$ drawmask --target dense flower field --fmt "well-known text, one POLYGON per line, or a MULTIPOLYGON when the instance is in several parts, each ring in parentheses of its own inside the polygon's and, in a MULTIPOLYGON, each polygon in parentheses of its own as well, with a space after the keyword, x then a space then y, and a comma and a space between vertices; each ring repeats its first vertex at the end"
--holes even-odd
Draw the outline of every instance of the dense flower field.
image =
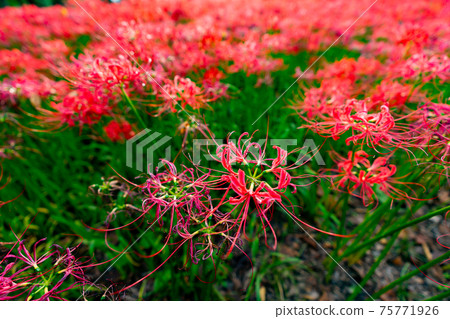
MULTIPOLYGON (((125 0, 118 2, 70 0, 64 5, 8 7, 0 9, 0 163, 2 170, 0 192, 0 300, 111 299, 283 299, 286 288, 277 286, 304 268, 324 285, 337 286, 336 274, 351 268, 346 299, 447 299, 450 295, 448 288, 450 249, 446 219, 449 210, 450 152, 450 57, 450 5, 447 0, 379 1, 195 0, 125 0), (153 160, 145 159, 143 171, 129 163, 130 143, 150 132, 147 144, 162 135, 170 148, 154 144, 153 160), (310 260, 295 246, 285 251, 291 234, 304 234, 302 245, 313 242, 313 249, 326 252, 322 259, 310 260), (402 270, 382 286, 371 277, 393 259, 402 270), (408 290, 411 278, 422 278, 421 291, 408 290), (163 287, 169 283, 174 290, 169 293, 163 287), (422 226, 434 222, 435 228, 422 226), (356 275, 354 269, 365 264, 356 275)), ((288 298, 300 299, 303 292, 295 290, 288 298)))

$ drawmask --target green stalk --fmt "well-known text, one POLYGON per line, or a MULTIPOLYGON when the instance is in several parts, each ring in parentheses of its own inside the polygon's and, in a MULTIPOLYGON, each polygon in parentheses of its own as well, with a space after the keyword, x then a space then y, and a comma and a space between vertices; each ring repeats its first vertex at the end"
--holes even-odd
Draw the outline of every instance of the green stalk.
MULTIPOLYGON (((343 233, 345 229, 348 207, 349 194, 344 194, 343 198, 343 202, 344 202, 341 214, 340 223, 338 233, 341 234, 343 233)), ((333 260, 334 259, 336 259, 340 249, 345 244, 342 237, 338 237, 336 244, 336 248, 332 253, 333 260)), ((336 266, 336 263, 332 263, 330 262, 326 279, 328 283, 331 278, 332 272, 336 266)))
POLYGON ((143 299, 144 294, 148 279, 147 277, 142 283, 140 289, 139 288, 138 299, 140 301, 144 300, 143 299))
POLYGON ((121 91, 127 103, 133 111, 135 114, 143 130, 144 129, 146 128, 146 125, 142 118, 135 107, 133 103, 122 86, 121 87, 121 91))
MULTIPOLYGON (((364 232, 362 232, 361 237, 356 239, 353 243, 357 243, 363 241, 363 239, 369 238, 376 234, 376 228, 380 223, 380 222, 384 216, 384 214, 379 214, 375 220, 374 220, 369 224, 364 232)), ((366 252, 369 248, 367 247, 366 249, 362 249, 356 253, 353 259, 353 260, 357 260, 361 258, 366 252)), ((399 208, 397 207, 391 211, 391 214, 397 214, 399 208)), ((386 224, 383 220, 385 226, 390 224, 386 224)))
MULTIPOLYGON (((378 221, 382 216, 382 214, 385 210, 385 206, 389 206, 389 202, 387 201, 377 208, 370 216, 365 218, 366 219, 351 232, 357 234, 360 230, 364 230, 354 239, 353 243, 357 242, 361 242, 364 237, 368 234, 367 228, 371 225, 375 225, 374 220, 378 221)), ((340 261, 343 257, 348 255, 347 252, 352 246, 351 244, 349 249, 348 247, 341 256, 337 256, 337 252, 334 258, 335 260, 340 261)), ((331 276, 331 274, 337 266, 337 264, 333 262, 334 263, 330 263, 328 270, 328 276, 331 276)), ((341 247, 344 247, 351 238, 344 238, 341 242, 341 247)), ((360 247, 362 246, 357 246, 360 247)))
POLYGON ((424 300, 425 301, 436 301, 443 300, 445 298, 450 296, 450 289, 447 290, 437 295, 424 300))
POLYGON ((383 238, 391 235, 398 231, 402 230, 409 227, 417 224, 423 221, 427 220, 444 212, 450 210, 450 205, 442 208, 424 215, 424 216, 415 219, 411 221, 393 228, 389 229, 385 232, 359 245, 352 248, 351 247, 340 256, 340 259, 349 255, 368 245, 372 244, 378 241, 383 238))
POLYGON ((374 264, 371 267, 361 282, 359 286, 355 286, 355 288, 353 292, 349 298, 347 300, 352 302, 361 291, 363 289, 360 287, 364 287, 375 272, 376 270, 389 252, 396 240, 400 232, 396 232, 392 237, 388 243, 384 248, 380 255, 376 260, 374 264))
POLYGON ((401 277, 394 281, 377 292, 372 296, 375 299, 379 298, 382 295, 396 286, 400 284, 418 274, 422 271, 424 271, 433 266, 449 258, 450 258, 450 251, 449 251, 437 258, 416 269, 401 277))

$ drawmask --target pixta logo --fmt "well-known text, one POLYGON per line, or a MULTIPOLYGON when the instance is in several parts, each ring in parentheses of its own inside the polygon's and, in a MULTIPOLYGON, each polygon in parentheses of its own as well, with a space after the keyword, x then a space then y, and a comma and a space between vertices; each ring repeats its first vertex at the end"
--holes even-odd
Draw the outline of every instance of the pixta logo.
POLYGON ((161 134, 161 133, 147 129, 145 129, 126 142, 126 165, 131 168, 135 168, 137 171, 152 173, 156 168, 160 168, 163 164, 160 160, 162 158, 155 158, 155 152, 165 147, 164 152, 165 156, 163 159, 170 160, 171 154, 171 146, 166 144, 173 138, 161 134))

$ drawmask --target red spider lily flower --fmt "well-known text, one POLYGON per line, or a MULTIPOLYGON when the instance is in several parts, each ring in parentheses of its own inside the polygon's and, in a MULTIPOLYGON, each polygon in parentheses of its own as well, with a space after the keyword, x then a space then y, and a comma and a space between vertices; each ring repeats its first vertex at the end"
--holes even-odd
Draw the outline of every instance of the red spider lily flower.
POLYGON ((30 48, 35 55, 44 57, 48 61, 52 62, 52 64, 58 64, 65 60, 67 55, 70 53, 70 49, 63 40, 59 39, 55 39, 51 40, 47 40, 40 43, 39 47, 30 48))
MULTIPOLYGON (((235 197, 231 197, 228 201, 232 204, 239 204, 245 201, 250 197, 254 199, 257 204, 266 204, 271 205, 275 201, 281 202, 281 196, 267 185, 265 182, 260 182, 258 186, 255 186, 255 183, 250 183, 250 187, 247 187, 247 178, 244 172, 239 168, 237 175, 237 177, 234 175, 229 176, 229 181, 231 189, 239 196, 235 197)), ((224 179, 228 179, 228 176, 225 176, 224 179)))
POLYGON ((48 62, 44 60, 38 59, 29 54, 22 52, 18 49, 8 50, 4 49, 0 51, 0 75, 10 75, 13 73, 26 73, 44 69, 48 67, 48 62))
MULTIPOLYGON (((13 292, 17 288, 14 286, 18 285, 13 281, 14 279, 14 275, 8 276, 8 272, 16 265, 14 263, 10 263, 5 266, 3 270, 0 274, 0 300, 7 300, 8 295, 13 292)), ((17 272, 15 275, 18 276, 17 272)))
POLYGON ((86 125, 90 126, 98 122, 104 115, 111 114, 112 107, 109 105, 109 97, 102 94, 92 92, 86 89, 79 89, 72 92, 64 98, 61 103, 51 102, 51 106, 53 110, 50 110, 39 108, 42 114, 36 117, 46 124, 52 124, 59 128, 65 124, 71 126, 82 126, 86 125))
POLYGON ((359 78, 363 76, 366 77, 374 77, 381 71, 382 67, 381 63, 377 60, 373 58, 369 59, 362 57, 357 60, 350 58, 345 58, 333 63, 328 65, 323 69, 322 69, 317 72, 315 77, 319 79, 339 79, 345 81, 349 81, 353 83, 359 78))
POLYGON ((216 100, 219 98, 223 97, 227 98, 228 96, 227 89, 228 91, 228 86, 219 81, 224 78, 225 74, 218 69, 213 67, 209 69, 204 73, 203 78, 203 86, 205 90, 206 95, 212 100, 216 100))
POLYGON ((13 74, 2 82, 2 87, 0 88, 3 92, 0 93, 5 99, 0 104, 6 104, 7 99, 11 100, 11 104, 16 104, 17 100, 24 98, 29 99, 33 106, 38 107, 41 105, 41 100, 53 96, 62 96, 69 92, 69 88, 67 82, 63 81, 55 81, 41 74, 34 72, 29 72, 26 74, 13 74))
POLYGON ((417 120, 423 120, 424 125, 421 127, 424 132, 422 137, 429 151, 435 159, 445 164, 450 164, 450 157, 450 106, 442 103, 430 103, 423 107, 421 116, 416 117, 417 120))
POLYGON ((168 112, 178 112, 182 110, 187 110, 188 107, 193 110, 197 110, 203 108, 209 108, 208 103, 218 98, 217 96, 212 98, 206 94, 205 89, 196 85, 193 81, 187 78, 183 78, 179 76, 175 76, 174 80, 165 80, 166 84, 161 88, 158 89, 156 95, 157 101, 163 102, 160 104, 156 104, 152 106, 158 107, 157 115, 168 112))
POLYGON ((123 120, 119 121, 114 120, 110 122, 104 127, 105 134, 106 133, 110 140, 114 142, 123 141, 128 139, 134 136, 135 134, 131 125, 127 121, 123 120))
POLYGON ((394 74, 398 73, 398 75, 407 78, 416 78, 420 76, 420 80, 423 82, 427 82, 433 79, 439 79, 446 82, 449 78, 450 70, 450 58, 445 55, 434 55, 430 56, 424 53, 417 53, 412 56, 404 62, 398 64, 398 65, 393 71, 394 74))
POLYGON ((291 106, 301 114, 306 114, 307 117, 312 118, 321 117, 332 114, 334 109, 344 104, 351 93, 351 81, 346 80, 327 79, 322 81, 320 87, 314 87, 306 89, 305 92, 300 94, 301 101, 293 101, 291 106))
POLYGON ((206 181, 209 176, 209 172, 196 179, 192 169, 186 169, 182 172, 178 174, 174 164, 163 159, 162 161, 168 169, 164 172, 155 174, 150 174, 150 177, 143 186, 143 193, 145 198, 142 205, 144 211, 149 212, 153 207, 154 211, 154 221, 157 221, 162 227, 164 219, 169 220, 169 232, 165 243, 161 251, 169 241, 173 226, 177 230, 182 230, 191 225, 201 222, 209 212, 212 206, 211 199, 209 195, 209 191, 206 186, 206 181), (170 212, 170 216, 163 218, 166 212, 170 212))
POLYGON ((287 164, 287 157, 298 149, 290 153, 277 146, 273 146, 277 151, 277 158, 266 158, 265 149, 255 142, 251 142, 253 135, 248 139, 244 141, 242 140, 250 134, 244 133, 239 138, 236 144, 228 139, 226 144, 218 145, 216 153, 217 159, 226 171, 215 182, 225 193, 220 205, 228 203, 235 207, 225 214, 226 218, 230 218, 237 211, 239 212, 233 227, 238 227, 226 255, 230 254, 242 232, 246 238, 246 223, 249 215, 255 210, 262 223, 268 248, 266 228, 270 229, 274 239, 274 243, 270 248, 275 249, 277 244, 275 232, 270 223, 271 216, 276 202, 296 220, 318 231, 332 235, 341 236, 323 231, 305 223, 296 217, 295 213, 283 204, 284 193, 290 186, 295 193, 297 187, 306 186, 312 183, 310 181, 303 185, 292 183, 297 179, 315 179, 315 177, 307 174, 292 176, 289 171, 301 167, 304 163, 287 164), (224 201, 230 190, 236 194, 224 201))
POLYGON ((72 64, 66 66, 67 71, 63 72, 75 87, 80 88, 93 89, 97 91, 101 89, 106 90, 119 89, 123 87, 127 88, 131 86, 141 87, 143 83, 142 78, 142 72, 140 68, 135 67, 131 61, 123 56, 117 58, 101 57, 95 58, 91 56, 81 56, 76 60, 72 58, 72 64))
POLYGON ((7 255, 7 257, 13 257, 21 261, 30 266, 31 266, 38 271, 40 271, 39 264, 43 263, 46 260, 52 257, 52 255, 56 253, 54 252, 48 252, 38 258, 37 255, 36 249, 39 244, 40 243, 46 240, 46 238, 45 238, 36 242, 33 246, 33 254, 30 254, 30 253, 26 248, 24 244, 24 240, 19 242, 18 251, 18 255, 7 255))
POLYGON ((372 148, 376 148, 376 146, 388 147, 405 148, 412 145, 415 146, 414 141, 418 139, 417 135, 419 132, 406 125, 401 124, 391 114, 388 106, 382 105, 379 112, 369 111, 366 102, 352 99, 347 101, 344 106, 335 108, 332 115, 322 120, 312 121, 307 118, 303 117, 309 124, 303 125, 302 128, 309 128, 324 137, 331 137, 335 140, 339 140, 340 136, 347 132, 351 132, 353 135, 346 139, 346 144, 354 143, 360 145, 366 145, 372 148))
MULTIPOLYGON (((295 192, 296 188, 309 185, 319 177, 306 174, 292 176, 291 171, 300 167, 306 162, 289 164, 287 160, 290 153, 276 146, 277 155, 274 159, 266 157, 264 149, 257 143, 251 141, 252 137, 245 140, 249 133, 244 133, 238 139, 236 144, 228 138, 227 143, 217 146, 215 160, 222 165, 225 171, 213 170, 219 175, 211 176, 211 169, 204 173, 198 166, 196 171, 190 168, 185 168, 179 173, 175 165, 167 160, 161 160, 166 170, 154 174, 150 173, 145 183, 140 185, 132 184, 143 192, 142 214, 128 224, 115 228, 109 228, 101 231, 109 232, 127 227, 147 215, 152 218, 151 225, 158 223, 161 228, 165 227, 167 231, 161 248, 149 255, 136 254, 145 258, 154 257, 170 245, 176 245, 169 258, 184 245, 192 263, 197 263, 200 257, 204 260, 210 258, 214 264, 214 253, 219 254, 225 246, 224 254, 229 255, 234 248, 240 249, 239 246, 246 234, 247 217, 254 212, 261 220, 267 246, 269 246, 267 231, 271 232, 275 242, 271 248, 275 248, 277 243, 275 232, 270 222, 276 204, 285 210, 296 220, 318 231, 335 236, 348 237, 323 231, 300 220, 290 208, 291 204, 283 203, 287 190, 295 192), (294 182, 300 179, 308 180, 302 185, 294 182), (214 194, 222 194, 217 198, 213 198, 214 194)), ((133 286, 159 269, 167 260, 143 278, 126 288, 133 286)))
POLYGON ((242 70, 246 72, 247 75, 254 74, 261 74, 281 69, 283 65, 283 61, 280 59, 275 59, 268 57, 269 50, 265 47, 261 40, 256 38, 256 36, 249 33, 244 42, 237 42, 236 44, 232 45, 227 44, 216 48, 216 53, 220 60, 229 61, 233 63, 227 67, 226 70, 231 73, 238 72, 242 70))
POLYGON ((371 96, 370 101, 372 104, 371 108, 378 107, 384 105, 388 105, 392 108, 402 109, 409 98, 414 95, 417 98, 414 87, 407 84, 403 84, 389 80, 383 80, 379 85, 375 87, 374 92, 371 96))
POLYGON ((150 258, 159 254, 170 245, 176 245, 175 249, 164 262, 149 274, 121 291, 137 284, 157 270, 183 246, 187 248, 187 255, 194 264, 199 263, 199 257, 203 260, 212 259, 214 264, 213 256, 214 252, 218 252, 223 244, 230 239, 232 235, 228 235, 234 221, 221 213, 218 208, 214 208, 210 193, 211 189, 210 172, 195 174, 193 169, 184 168, 179 174, 175 164, 163 159, 164 171, 158 171, 154 174, 150 173, 145 183, 140 185, 132 184, 141 190, 143 196, 142 205, 142 214, 130 223, 116 228, 110 228, 102 231, 108 232, 123 229, 134 223, 145 216, 149 216, 153 219, 151 225, 158 223, 161 228, 165 227, 167 231, 162 247, 149 255, 136 254, 145 258, 150 258), (176 242, 171 243, 171 239, 176 242))
POLYGON ((378 199, 375 192, 375 187, 387 195, 394 200, 405 200, 410 199, 419 200, 418 198, 408 195, 409 192, 416 194, 409 185, 417 185, 423 187, 421 184, 405 182, 400 181, 401 177, 394 177, 398 168, 392 164, 388 164, 390 157, 378 157, 372 162, 368 159, 369 155, 365 152, 361 150, 354 152, 348 152, 347 159, 335 154, 338 169, 327 169, 323 170, 324 173, 329 172, 333 174, 324 174, 321 176, 331 178, 333 185, 336 189, 343 190, 352 195, 362 199, 365 206, 374 202, 378 203, 378 199), (394 185, 402 185, 406 187, 407 191, 399 189, 394 185))
POLYGON ((87 279, 84 269, 92 266, 88 264, 88 260, 83 260, 80 258, 76 258, 73 254, 78 247, 77 245, 76 247, 63 249, 59 247, 56 247, 55 252, 57 257, 52 267, 58 267, 58 274, 63 275, 59 278, 54 278, 59 280, 51 286, 39 300, 49 300, 53 299, 60 300, 66 300, 60 296, 66 291, 80 287, 84 289, 87 286, 91 286, 95 285, 87 279), (68 280, 72 281, 67 284, 68 280))
POLYGON ((426 30, 424 30, 423 26, 419 25, 402 25, 397 35, 396 44, 400 44, 404 46, 407 53, 415 53, 420 52, 422 48, 426 46, 430 36, 426 30))
POLYGON ((79 287, 84 287, 90 284, 84 272, 84 268, 91 266, 87 264, 88 260, 76 259, 73 253, 78 247, 63 249, 59 246, 55 245, 49 250, 41 254, 37 253, 37 246, 46 239, 41 239, 33 245, 33 253, 29 252, 23 241, 18 241, 17 253, 9 252, 0 263, 0 268, 4 262, 6 265, 0 275, 0 300, 12 300, 21 298, 23 294, 26 295, 26 300, 65 300, 63 297, 64 292, 79 287))
POLYGON ((168 244, 174 231, 186 229, 189 226, 195 227, 203 222, 205 218, 213 207, 207 186, 210 173, 205 173, 201 176, 195 176, 193 169, 184 168, 182 172, 178 173, 175 164, 163 159, 160 161, 164 164, 165 170, 154 174, 150 173, 145 183, 138 185, 127 181, 140 190, 143 196, 141 214, 130 223, 115 228, 97 229, 101 231, 108 232, 114 231, 126 228, 146 216, 152 217, 151 224, 157 223, 161 228, 167 224, 168 229, 168 233, 161 249, 154 253, 145 257, 149 258, 158 255, 168 244))
POLYGON ((265 73, 262 77, 258 77, 257 81, 254 87, 257 88, 261 87, 263 84, 267 86, 272 86, 273 84, 273 80, 272 76, 268 73, 265 73))
POLYGON ((147 211, 154 206, 157 206, 155 218, 169 209, 176 207, 178 210, 182 208, 190 209, 195 208, 201 211, 208 208, 202 201, 208 194, 204 181, 209 177, 208 173, 198 178, 195 178, 193 169, 186 169, 179 174, 174 164, 164 159, 160 161, 166 165, 166 171, 161 173, 151 174, 145 183, 141 187, 146 198, 143 202, 143 209, 147 211))

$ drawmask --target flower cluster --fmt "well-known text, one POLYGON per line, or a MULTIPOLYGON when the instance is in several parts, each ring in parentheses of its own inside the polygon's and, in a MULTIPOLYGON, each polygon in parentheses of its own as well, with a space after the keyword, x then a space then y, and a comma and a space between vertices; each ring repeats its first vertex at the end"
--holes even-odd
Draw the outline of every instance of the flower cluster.
POLYGON ((64 296, 67 291, 77 288, 81 296, 84 288, 91 285, 85 274, 85 269, 88 261, 77 258, 74 254, 78 246, 73 248, 68 248, 64 249, 57 245, 53 245, 50 249, 42 251, 44 239, 41 239, 33 245, 31 251, 26 246, 24 240, 19 240, 15 243, 11 243, 12 247, 0 263, 0 300, 16 300, 20 299, 29 300, 40 300, 44 301, 53 300, 65 300, 64 296))
MULTIPOLYGON (((214 262, 216 256, 226 257, 234 250, 245 253, 242 249, 245 240, 249 239, 246 229, 253 215, 260 220, 261 228, 264 234, 266 245, 273 250, 277 245, 276 232, 271 223, 274 212, 285 212, 297 222, 317 231, 330 235, 343 237, 347 236, 321 230, 299 218, 285 193, 295 193, 299 187, 305 187, 319 180, 317 176, 305 173, 299 174, 299 169, 312 158, 313 154, 306 153, 299 149, 289 152, 277 146, 272 147, 276 150, 276 157, 268 157, 266 147, 252 141, 253 137, 244 132, 235 143, 229 137, 224 144, 216 145, 216 151, 213 157, 219 165, 219 169, 208 169, 198 166, 191 168, 184 167, 179 173, 174 163, 161 159, 164 168, 163 172, 150 173, 143 184, 128 183, 141 192, 133 195, 141 204, 141 209, 129 205, 138 215, 132 221, 118 227, 111 227, 111 217, 107 218, 107 228, 97 230, 107 233, 127 228, 143 219, 147 219, 150 227, 156 225, 165 230, 165 238, 161 248, 151 254, 143 257, 151 258, 159 254, 171 245, 176 245, 169 258, 179 249, 185 245, 190 261, 195 264, 202 260, 210 259, 214 262), (301 154, 293 163, 288 163, 288 157, 297 153, 301 154)), ((151 275, 159 267, 138 281, 139 282, 151 275)), ((112 187, 106 187, 105 191, 110 192, 112 187)))
MULTIPOLYGON (((29 99, 39 112, 38 125, 56 128, 66 125, 83 127, 100 125, 104 127, 111 122, 134 122, 123 102, 135 101, 139 103, 139 113, 157 115, 182 111, 195 112, 210 107, 208 103, 227 96, 228 87, 223 81, 226 74, 241 72, 258 75, 257 85, 273 83, 269 73, 284 68, 283 61, 272 57, 272 53, 318 52, 333 44, 336 35, 345 35, 339 40, 346 46, 363 54, 359 59, 345 58, 318 71, 312 78, 321 80, 320 86, 304 90, 304 101, 296 101, 296 106, 310 115, 334 113, 334 108, 345 104, 347 100, 374 88, 368 105, 369 109, 384 105, 401 107, 408 101, 425 99, 412 93, 417 93, 415 82, 419 77, 422 83, 448 79, 449 58, 440 53, 448 49, 449 28, 443 11, 444 1, 434 0, 432 5, 424 0, 411 1, 407 11, 402 3, 389 3, 389 10, 383 10, 383 1, 367 11, 352 28, 348 28, 348 21, 352 21, 372 3, 368 0, 339 3, 301 1, 249 1, 244 4, 238 0, 227 1, 195 0, 187 4, 169 0, 155 3, 144 0, 135 0, 107 4, 102 0, 69 2, 65 5, 42 8, 31 6, 2 9, 3 20, 0 30, 0 74, 3 78, 0 88, 3 103, 15 105, 22 99, 29 99), (101 29, 87 13, 101 23, 101 29), (6 21, 17 21, 11 27, 6 21), (335 15, 340 17, 335 20, 328 18, 335 15), (380 78, 385 80, 374 86, 380 78), (400 11, 402 20, 397 19, 400 11)), ((105 135, 115 141, 121 140, 110 134, 105 135)), ((100 134, 110 129, 95 129, 100 134)))

